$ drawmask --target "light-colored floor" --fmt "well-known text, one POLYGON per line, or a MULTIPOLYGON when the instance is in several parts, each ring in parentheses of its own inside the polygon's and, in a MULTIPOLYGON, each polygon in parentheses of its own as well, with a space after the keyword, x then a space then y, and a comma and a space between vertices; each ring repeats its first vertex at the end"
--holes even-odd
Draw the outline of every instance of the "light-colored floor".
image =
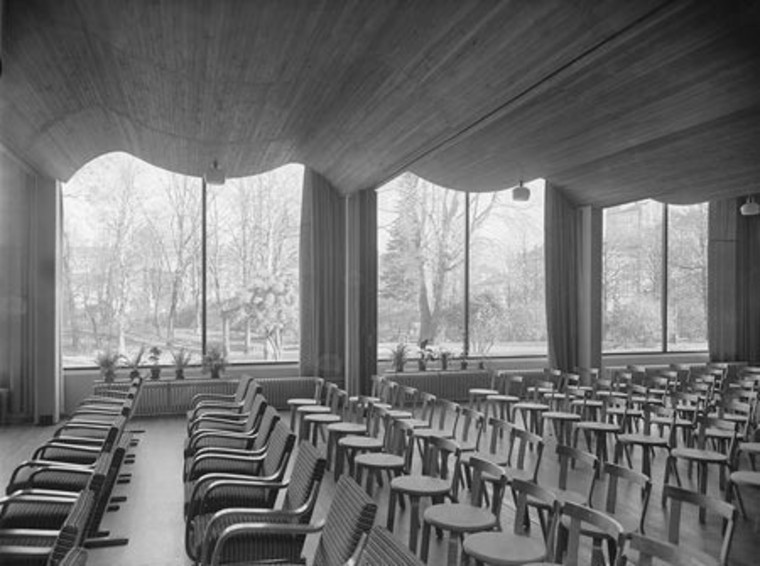
MULTIPOLYGON (((116 537, 129 537, 127 546, 90 549, 88 566, 184 566, 191 563, 184 553, 183 490, 181 477, 183 440, 185 436, 185 422, 181 417, 169 418, 135 419, 129 428, 144 430, 138 446, 133 449, 137 459, 134 464, 125 466, 124 471, 132 473, 132 483, 116 486, 114 495, 127 495, 127 501, 117 511, 106 514, 102 527, 116 537)), ((0 481, 6 484, 15 465, 30 456, 34 447, 52 436, 54 427, 0 427, 0 481)), ((740 519, 736 530, 730 564, 738 566, 756 566, 760 553, 760 532, 753 523, 740 519)), ((700 527, 695 513, 687 512, 682 532, 682 544, 704 549, 713 554, 717 553, 721 534, 719 521, 709 520, 706 525, 700 527)), ((654 488, 647 521, 647 533, 656 536, 665 536, 665 516, 660 505, 660 497, 664 458, 658 457, 654 464, 654 488)), ((553 439, 549 437, 540 476, 541 483, 556 485, 557 467, 553 439)), ((332 473, 328 471, 314 519, 324 516, 334 492, 332 473)), ((445 541, 436 541, 434 536, 429 564, 444 564, 447 549, 445 541)), ((387 485, 376 492, 379 509, 376 522, 384 525, 387 520, 387 485)), ((398 513, 395 534, 406 541, 408 536, 408 509, 398 513)), ((745 501, 751 515, 760 522, 760 496, 747 492, 745 501)), ((628 492, 621 497, 621 506, 632 512, 639 506, 638 492, 628 492)), ((505 529, 511 529, 514 511, 511 499, 506 497, 502 517, 505 529)), ((571 477, 573 484, 589 479, 583 470, 575 470, 571 477)), ((596 489, 596 506, 603 506, 604 483, 596 489)), ((717 495, 717 477, 710 477, 710 491, 717 495)), ((307 545, 307 557, 316 539, 312 539, 307 545)), ((684 472, 683 477, 687 487, 690 481, 684 472)), ((533 536, 539 536, 540 529, 533 529, 533 536)))

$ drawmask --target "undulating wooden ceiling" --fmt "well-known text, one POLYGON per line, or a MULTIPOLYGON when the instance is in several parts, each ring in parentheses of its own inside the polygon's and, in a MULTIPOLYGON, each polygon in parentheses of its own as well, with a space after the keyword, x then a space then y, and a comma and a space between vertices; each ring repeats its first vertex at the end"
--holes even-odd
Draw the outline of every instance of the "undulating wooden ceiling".
POLYGON ((608 205, 649 197, 685 202, 756 192, 760 186, 760 4, 751 0, 692 1, 680 0, 405 0, 5 0, 0 85, 0 142, 38 170, 65 181, 87 161, 105 152, 123 150, 164 168, 199 177, 215 159, 230 177, 249 175, 298 161, 319 171, 344 193, 375 186, 407 169, 440 184, 460 189, 487 190, 514 186, 520 178, 547 177, 580 204, 608 205))

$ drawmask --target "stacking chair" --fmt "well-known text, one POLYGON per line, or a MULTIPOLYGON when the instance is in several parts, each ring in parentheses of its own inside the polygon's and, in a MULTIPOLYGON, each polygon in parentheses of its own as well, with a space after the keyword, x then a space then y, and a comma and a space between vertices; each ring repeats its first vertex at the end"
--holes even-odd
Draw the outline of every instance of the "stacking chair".
POLYGON ((414 435, 420 456, 422 457, 430 438, 435 437, 454 438, 459 425, 459 421, 462 413, 462 407, 457 403, 442 398, 438 398, 437 405, 438 417, 433 419, 432 426, 423 428, 415 428, 414 435))
POLYGON ((422 562, 416 557, 414 553, 402 544, 400 540, 385 528, 377 524, 371 530, 364 545, 360 545, 361 551, 357 557, 353 558, 345 564, 348 566, 423 566, 422 562))
MULTIPOLYGON (((197 458, 204 455, 224 454, 235 455, 258 456, 267 452, 270 437, 276 425, 280 420, 280 416, 277 410, 271 406, 267 406, 260 421, 256 434, 243 436, 243 438, 234 438, 238 441, 235 445, 230 437, 216 437, 221 445, 208 445, 196 448, 194 452, 186 456, 183 469, 183 482, 187 479, 190 469, 197 458)), ((209 436, 201 437, 206 440, 203 444, 208 444, 209 436)))
POLYGON ((630 533, 628 536, 625 554, 620 554, 614 566, 650 566, 654 564, 666 564, 672 566, 714 566, 717 562, 711 558, 705 562, 700 561, 688 553, 687 549, 663 540, 637 533, 630 533))
POLYGON ((192 436, 195 431, 201 429, 209 429, 238 430, 245 429, 246 423, 250 421, 251 413, 256 411, 254 408, 258 400, 262 396, 260 387, 249 387, 245 397, 241 405, 237 405, 226 408, 220 407, 205 407, 203 411, 199 411, 192 419, 187 421, 187 433, 188 437, 192 436))
POLYGON ((397 501, 407 495, 410 500, 410 521, 409 548, 416 553, 420 521, 420 500, 424 497, 430 497, 433 504, 443 503, 445 498, 449 498, 453 502, 457 502, 458 496, 461 451, 457 443, 453 440, 441 437, 430 437, 428 449, 425 454, 421 474, 403 475, 391 480, 389 503, 387 518, 387 527, 390 531, 394 530, 397 501))
POLYGON ((338 388, 332 394, 330 401, 330 411, 303 415, 302 420, 302 428, 305 440, 311 438, 311 442, 316 446, 320 435, 324 443, 327 442, 326 428, 330 425, 340 423, 343 419, 342 413, 348 398, 347 392, 338 388))
POLYGON ((292 564, 305 564, 307 560, 303 557, 304 543, 307 535, 321 532, 314 554, 309 563, 313 566, 331 566, 342 565, 352 557, 363 536, 372 528, 378 506, 354 480, 347 476, 342 476, 336 485, 335 494, 325 518, 314 525, 301 523, 289 513, 276 510, 262 510, 257 513, 250 511, 245 522, 227 525, 218 534, 211 533, 203 539, 200 564, 215 566, 231 563, 254 564, 258 563, 285 562, 292 564))
POLYGON ((284 514, 289 513, 294 522, 309 523, 315 507, 324 473, 326 461, 322 451, 307 442, 301 442, 293 466, 291 476, 284 482, 271 482, 253 478, 218 480, 209 484, 192 504, 186 519, 185 546, 188 557, 194 560, 199 559, 203 538, 216 538, 223 529, 232 524, 246 522, 248 510, 253 510, 254 516, 259 516, 262 509, 273 508, 279 492, 284 491, 284 497, 279 511, 284 514))
POLYGON ((300 425, 298 425, 297 434, 299 439, 308 438, 308 428, 305 421, 306 415, 325 414, 331 414, 333 411, 333 398, 337 395, 339 387, 334 383, 326 382, 324 386, 324 397, 321 404, 314 404, 302 405, 296 408, 297 421, 300 416, 300 425))
POLYGON ((382 472, 387 473, 390 482, 392 478, 411 471, 412 458, 414 446, 412 439, 413 427, 407 421, 392 418, 386 410, 383 450, 379 451, 366 452, 358 455, 354 458, 355 474, 356 481, 361 485, 365 469, 367 473, 366 486, 367 493, 372 497, 373 491, 374 479, 378 478, 378 483, 382 486, 382 472))
POLYGON ((248 445, 254 441, 261 426, 261 421, 268 406, 267 400, 264 395, 258 394, 251 405, 247 418, 243 421, 239 422, 209 417, 202 418, 196 421, 197 425, 184 444, 184 452, 185 458, 194 455, 196 451, 205 447, 228 447, 237 448, 248 445))
POLYGON ((297 424, 298 408, 302 406, 317 405, 321 403, 322 395, 322 391, 324 386, 325 380, 320 377, 311 378, 305 377, 302 379, 313 379, 314 387, 314 393, 312 397, 296 398, 291 398, 286 401, 290 409, 290 427, 293 432, 297 432, 297 424))
MULTIPOLYGON (((592 454, 569 446, 557 445, 556 452, 559 458, 559 470, 557 487, 549 487, 555 494, 562 505, 568 502, 572 502, 581 505, 588 505, 593 499, 593 495, 600 468, 599 460, 592 454), (584 468, 579 475, 586 479, 586 485, 579 490, 568 488, 568 478, 571 465, 583 464, 584 468)), ((529 499, 529 504, 535 503, 529 499)), ((535 504, 540 507, 537 502, 535 504)))
POLYGON ((639 433, 626 433, 617 435, 614 460, 617 464, 625 453, 629 467, 632 467, 631 454, 631 449, 636 446, 642 447, 642 473, 651 478, 651 463, 653 459, 655 448, 659 448, 664 450, 669 453, 670 449, 670 443, 667 438, 660 435, 653 434, 651 428, 651 414, 653 410, 654 406, 648 403, 643 406, 643 432, 639 433))
POLYGON ((515 479, 511 484, 516 507, 513 525, 513 532, 498 532, 490 531, 471 534, 464 539, 463 548, 465 554, 480 563, 486 563, 490 565, 519 565, 544 560, 551 560, 554 554, 555 538, 560 511, 560 504, 552 492, 533 483, 515 479), (549 525, 545 531, 545 537, 543 542, 529 536, 529 520, 528 495, 535 501, 541 501, 544 507, 550 510, 548 519, 549 525))
POLYGON ((86 490, 70 503, 70 510, 62 524, 52 528, 34 528, 0 529, 0 563, 9 565, 40 566, 55 566, 60 565, 63 559, 75 548, 80 545, 85 535, 88 523, 96 495, 94 491, 86 490))
POLYGON ((521 400, 523 393, 523 384, 524 378, 520 375, 509 375, 499 372, 501 379, 501 390, 496 394, 491 394, 486 396, 486 414, 488 414, 490 407, 492 416, 500 418, 502 420, 508 420, 512 418, 512 406, 521 400))
POLYGON ((356 397, 352 400, 350 396, 345 402, 342 408, 341 421, 327 425, 327 469, 333 468, 336 481, 342 471, 342 461, 339 463, 336 455, 339 440, 349 435, 365 436, 368 434, 367 413, 367 407, 368 405, 363 397, 356 397))
POLYGON ((262 390, 261 385, 257 383, 254 377, 245 375, 239 379, 235 393, 231 395, 223 394, 204 393, 196 394, 191 401, 191 408, 187 413, 187 420, 189 423, 205 412, 228 411, 242 411, 245 404, 245 400, 249 393, 249 387, 253 395, 260 394, 262 390))
MULTIPOLYGON (((612 464, 606 463, 603 470, 606 481, 606 493, 604 503, 604 512, 609 516, 617 520, 623 527, 626 535, 634 532, 644 533, 646 519, 652 486, 650 479, 645 475, 635 471, 612 464), (629 502, 633 497, 641 501, 639 513, 633 515, 621 513, 618 507, 618 501, 625 497, 629 502), (628 489, 621 490, 623 482, 628 489)), ((602 542, 606 542, 611 565, 619 550, 619 542, 616 537, 610 537, 608 533, 597 528, 593 525, 582 526, 579 535, 593 539, 593 552, 601 556, 602 542)), ((557 541, 561 543, 566 539, 567 533, 571 527, 570 517, 564 516, 560 524, 560 534, 557 541)))
POLYGON ((474 410, 482 411, 489 395, 498 395, 500 392, 497 386, 497 380, 500 376, 495 372, 491 372, 490 381, 490 387, 469 388, 468 393, 469 407, 474 410))
POLYGON ((503 498, 507 482, 507 475, 501 467, 489 461, 474 457, 469 460, 472 473, 472 485, 468 502, 442 503, 430 506, 425 511, 423 517, 423 529, 421 553, 422 560, 427 563, 430 543, 430 535, 433 527, 450 532, 449 542, 448 563, 455 564, 459 554, 459 542, 467 535, 478 532, 500 529, 500 517, 503 498), (487 485, 491 485, 490 505, 485 507, 487 485))
MULTIPOLYGON (((684 519, 684 504, 697 505, 700 510, 700 517, 704 516, 706 509, 716 514, 722 521, 722 538, 717 563, 721 566, 727 566, 737 517, 737 510, 732 504, 709 496, 671 485, 663 485, 663 497, 669 513, 668 520, 668 541, 675 546, 681 543, 680 536, 684 519)), ((717 559, 706 552, 692 546, 685 549, 696 563, 715 564, 717 559)))
POLYGON ((269 481, 280 481, 284 476, 295 441, 295 436, 281 420, 275 424, 265 454, 255 455, 214 453, 200 455, 194 459, 188 471, 185 483, 185 510, 187 511, 192 501, 196 500, 208 483, 218 479, 241 479, 253 477, 269 481))

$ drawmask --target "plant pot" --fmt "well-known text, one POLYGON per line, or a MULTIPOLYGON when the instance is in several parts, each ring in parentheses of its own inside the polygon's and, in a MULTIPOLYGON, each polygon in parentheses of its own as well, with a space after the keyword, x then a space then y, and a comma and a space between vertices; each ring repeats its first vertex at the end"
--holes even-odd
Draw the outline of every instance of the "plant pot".
POLYGON ((467 370, 468 366, 468 362, 466 360, 462 360, 461 362, 460 360, 460 369, 463 370, 467 370))
POLYGON ((478 369, 481 370, 485 370, 485 362, 483 361, 479 361, 478 364, 478 369))
POLYGON ((404 364, 403 362, 401 363, 396 363, 394 366, 394 371, 398 373, 402 373, 404 370, 404 364))
POLYGON ((448 369, 448 359, 444 358, 441 358, 441 370, 444 371, 448 369))
POLYGON ((178 369, 180 368, 176 369, 175 370, 175 379, 179 380, 184 379, 184 369, 178 369))
POLYGON ((115 381, 116 375, 115 371, 111 369, 109 370, 104 370, 101 372, 103 379, 104 383, 112 383, 115 381))
POLYGON ((212 368, 210 372, 211 374, 211 379, 220 379, 221 375, 221 370, 219 369, 214 369, 212 368))
POLYGON ((159 367, 152 367, 150 371, 150 376, 152 380, 156 380, 160 379, 161 368, 159 367))
POLYGON ((426 362, 423 360, 418 360, 418 370, 421 371, 426 371, 426 362))
POLYGON ((130 371, 129 378, 132 379, 138 378, 140 377, 140 373, 139 370, 135 369, 134 369, 130 371))

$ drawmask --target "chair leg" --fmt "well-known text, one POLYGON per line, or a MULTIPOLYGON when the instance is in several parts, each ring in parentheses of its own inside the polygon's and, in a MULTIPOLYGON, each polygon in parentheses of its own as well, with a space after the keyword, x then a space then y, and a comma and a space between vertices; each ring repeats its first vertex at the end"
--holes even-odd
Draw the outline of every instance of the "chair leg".
POLYGON ((421 545, 420 558, 423 563, 427 564, 428 560, 430 539, 431 527, 430 523, 424 521, 423 527, 421 545))

